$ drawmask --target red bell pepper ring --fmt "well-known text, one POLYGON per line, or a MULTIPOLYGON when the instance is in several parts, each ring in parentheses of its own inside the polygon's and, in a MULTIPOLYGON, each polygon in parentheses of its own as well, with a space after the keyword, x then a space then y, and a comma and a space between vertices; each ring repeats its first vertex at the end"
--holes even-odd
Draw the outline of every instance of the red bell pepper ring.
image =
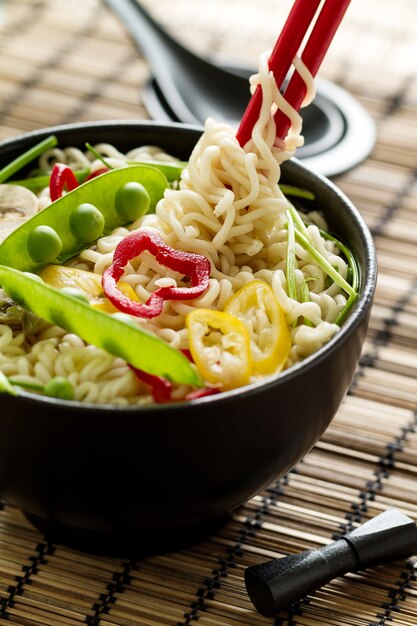
POLYGON ((64 191, 70 191, 76 188, 79 184, 72 170, 64 164, 60 163, 56 163, 53 167, 50 178, 50 182, 49 184, 51 201, 53 202, 62 196, 64 191))
POLYGON ((190 350, 186 349, 180 349, 180 350, 187 358, 191 363, 194 363, 193 357, 192 356, 190 350))
POLYGON ((203 387, 205 388, 198 389, 191 392, 186 395, 185 398, 186 400, 190 401, 218 394, 221 390, 214 388, 203 387))
MULTIPOLYGON (((171 396, 173 389, 173 387, 171 382, 161 377, 153 375, 136 368, 129 366, 139 380, 149 386, 153 399, 155 403, 161 403, 174 402, 171 396)), ((185 400, 190 401, 218 394, 221 390, 214 388, 204 387, 204 388, 191 391, 185 396, 185 400)))
POLYGON ((175 250, 164 242, 157 231, 149 229, 140 229, 124 237, 115 249, 112 265, 103 274, 102 283, 105 294, 117 309, 131 315, 148 318, 156 317, 162 312, 164 300, 191 300, 201 295, 209 287, 210 267, 210 261, 202 255, 175 250), (161 287, 155 290, 145 303, 135 302, 121 292, 117 286, 117 282, 123 275, 125 266, 130 260, 136 258, 142 251, 149 251, 155 258, 157 262, 189 278, 191 287, 161 287))
POLYGON ((102 167, 93 172, 88 175, 84 182, 86 182, 100 175, 108 172, 110 168, 106 167, 102 167))
POLYGON ((139 380, 149 386, 153 399, 155 403, 164 403, 172 401, 171 395, 173 387, 171 382, 159 376, 153 375, 136 368, 129 366, 139 380))

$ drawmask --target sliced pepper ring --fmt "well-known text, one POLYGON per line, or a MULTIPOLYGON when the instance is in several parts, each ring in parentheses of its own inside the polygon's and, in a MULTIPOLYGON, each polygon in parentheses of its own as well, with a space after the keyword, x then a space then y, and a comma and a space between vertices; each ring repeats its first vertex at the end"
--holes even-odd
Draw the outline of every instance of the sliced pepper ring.
POLYGON ((252 366, 250 347, 249 334, 243 323, 236 317, 228 313, 207 309, 195 309, 186 316, 186 324, 188 332, 190 351, 200 375, 209 383, 219 385, 225 390, 236 388, 249 383, 252 366))
POLYGON ((62 163, 56 163, 53 167, 50 178, 50 185, 49 183, 51 201, 53 202, 61 197, 65 188, 68 192, 74 189, 79 185, 78 181, 73 172, 68 166, 62 163))
POLYGON ((202 255, 175 250, 164 242, 157 231, 149 229, 140 229, 124 237, 115 249, 112 265, 103 272, 102 284, 105 294, 117 309, 131 315, 148 318, 157 317, 162 311, 164 300, 190 300, 199 296, 209 287, 210 263, 208 259, 202 255), (155 258, 158 263, 189 278, 191 287, 161 287, 154 291, 145 303, 134 302, 123 294, 117 285, 118 280, 122 277, 126 264, 131 260, 137 257, 142 251, 149 251, 155 258))
POLYGON ((291 347, 291 339, 284 313, 271 287, 266 283, 260 280, 254 280, 238 290, 226 304, 224 310, 240 319, 248 330, 251 341, 251 348, 253 363, 253 372, 259 374, 270 374, 281 371, 288 358, 291 347))
POLYGON ((130 366, 130 368, 139 380, 149 386, 151 394, 155 403, 166 403, 172 401, 171 395, 173 388, 172 383, 162 377, 150 374, 140 369, 130 366))
MULTIPOLYGON (((46 265, 38 274, 45 283, 57 289, 70 288, 79 290, 88 297, 90 304, 94 309, 103 311, 111 314, 119 311, 112 304, 107 297, 103 297, 103 289, 100 275, 87 271, 73 267, 69 267, 62 265, 46 265)), ((123 294, 132 300, 139 301, 135 291, 128 283, 119 280, 118 287, 123 294)))

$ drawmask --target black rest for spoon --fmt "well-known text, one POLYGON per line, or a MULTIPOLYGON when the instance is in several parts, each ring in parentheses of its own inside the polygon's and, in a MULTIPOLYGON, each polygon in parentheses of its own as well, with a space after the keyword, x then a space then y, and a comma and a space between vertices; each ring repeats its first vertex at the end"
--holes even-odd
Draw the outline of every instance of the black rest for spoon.
POLYGON ((417 554, 417 526, 413 520, 396 509, 390 509, 370 520, 339 540, 321 548, 292 555, 250 567, 245 572, 245 582, 248 593, 256 609, 265 616, 271 615, 324 585, 334 578, 350 572, 417 554))

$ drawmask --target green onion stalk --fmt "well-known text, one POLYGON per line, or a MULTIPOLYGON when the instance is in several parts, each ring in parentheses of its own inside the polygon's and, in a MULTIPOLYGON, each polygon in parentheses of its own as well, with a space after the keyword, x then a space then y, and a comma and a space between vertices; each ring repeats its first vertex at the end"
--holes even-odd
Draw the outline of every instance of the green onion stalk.
POLYGON ((22 154, 0 170, 0 184, 6 181, 25 166, 41 155, 47 150, 57 146, 58 142, 57 138, 53 135, 51 135, 22 154))
MULTIPOLYGON (((359 282, 359 269, 353 254, 344 243, 329 233, 320 230, 320 233, 324 239, 332 241, 340 250, 344 254, 348 266, 349 282, 342 276, 312 244, 308 232, 307 228, 299 213, 290 202, 287 212, 287 218, 290 217, 287 222, 288 231, 294 229, 294 238, 310 255, 318 264, 321 268, 348 296, 345 306, 339 313, 335 321, 339 326, 344 322, 358 296, 359 282)), ((292 240, 292 234, 288 234, 288 241, 292 240)), ((287 252, 287 264, 288 262, 288 250, 287 252)))

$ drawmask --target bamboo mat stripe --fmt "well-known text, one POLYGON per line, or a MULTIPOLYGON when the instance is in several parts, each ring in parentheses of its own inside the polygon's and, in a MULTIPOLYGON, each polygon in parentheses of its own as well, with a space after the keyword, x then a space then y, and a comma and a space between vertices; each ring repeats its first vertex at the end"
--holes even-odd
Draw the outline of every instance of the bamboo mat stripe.
POLYGON ((6 117, 10 112, 27 93, 30 90, 44 79, 45 73, 53 69, 59 65, 62 59, 68 55, 76 42, 83 38, 87 38, 93 35, 96 27, 97 9, 93 9, 84 24, 82 30, 70 34, 59 47, 55 49, 53 55, 46 58, 46 60, 37 67, 37 71, 30 74, 28 78, 19 84, 17 84, 15 89, 11 94, 9 98, 4 100, 0 109, 0 119, 6 117))
MULTIPOLYGON (((33 528, 20 511, 8 503, 0 503, 0 624, 15 626, 188 626, 319 626, 417 626, 416 559, 409 559, 340 577, 271 619, 256 614, 244 590, 243 575, 245 567, 278 556, 325 545, 387 508, 395 506, 417 520, 417 161, 416 0, 370 0, 366 3, 352 3, 321 74, 349 90, 376 120, 378 143, 368 160, 334 180, 360 209, 375 238, 379 260, 379 278, 369 332, 353 383, 333 422, 317 445, 291 472, 231 514, 230 520, 215 534, 186 549, 141 560, 98 556, 57 544, 33 528)), ((35 128, 72 121, 147 118, 140 93, 150 75, 148 65, 119 22, 101 0, 7 0, 3 22, 0 14, 0 139, 35 128)), ((144 4, 164 26, 198 53, 252 64, 257 55, 270 46, 292 2, 288 0, 211 0, 210 4, 183 0, 143 0, 144 4)))

